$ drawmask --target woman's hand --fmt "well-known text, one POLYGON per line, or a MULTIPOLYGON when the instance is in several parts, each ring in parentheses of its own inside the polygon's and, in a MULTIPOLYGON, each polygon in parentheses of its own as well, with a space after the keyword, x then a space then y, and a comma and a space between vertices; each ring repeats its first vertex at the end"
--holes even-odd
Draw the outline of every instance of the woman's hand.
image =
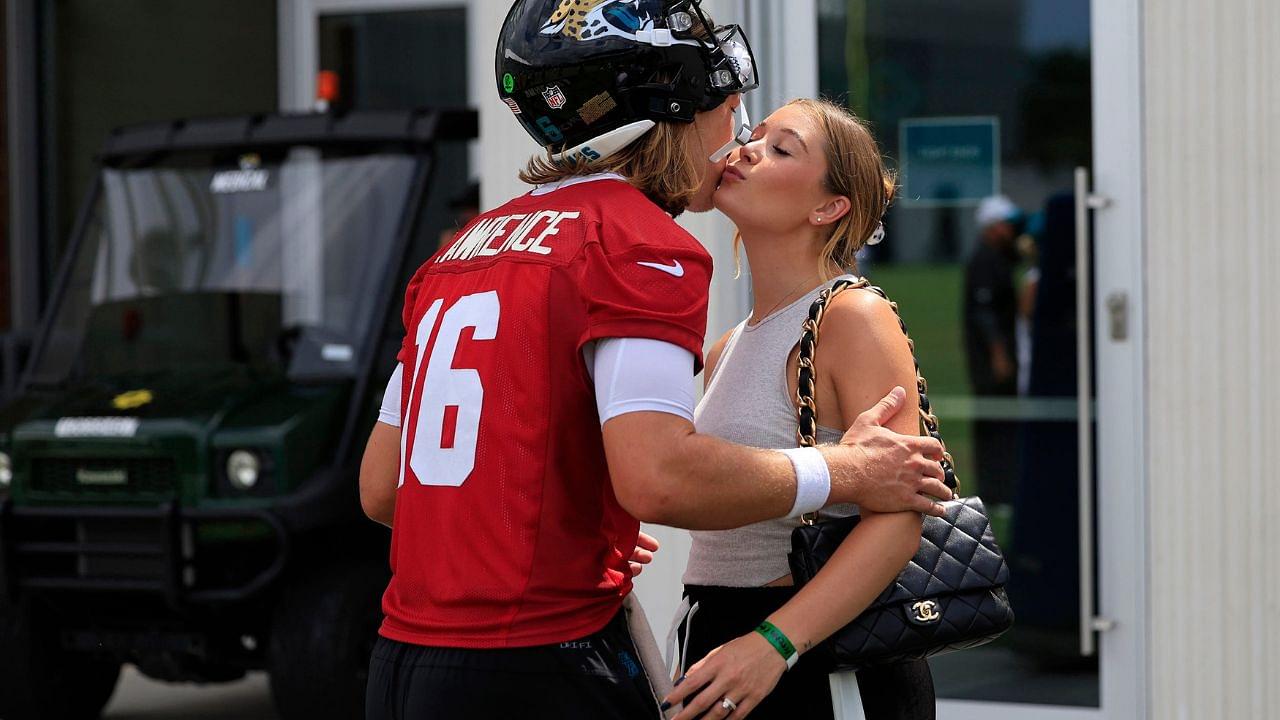
POLYGON ((675 720, 691 720, 706 711, 705 718, 741 718, 747 716, 773 689, 787 668, 786 663, 776 649, 761 635, 751 632, 715 649, 690 669, 665 701, 670 707, 684 702, 685 706, 675 720), (737 708, 729 710, 722 704, 726 698, 737 708))
POLYGON ((639 532, 636 546, 630 559, 631 573, 633 577, 638 576, 643 570, 645 565, 650 564, 654 558, 654 553, 660 548, 657 539, 643 532, 639 532))

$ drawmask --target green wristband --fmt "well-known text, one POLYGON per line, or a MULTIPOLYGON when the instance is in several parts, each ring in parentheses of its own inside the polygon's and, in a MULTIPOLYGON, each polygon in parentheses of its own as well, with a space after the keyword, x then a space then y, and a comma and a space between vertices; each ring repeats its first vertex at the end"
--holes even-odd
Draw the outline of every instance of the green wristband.
POLYGON ((775 648, 785 661, 789 670, 798 662, 799 654, 793 644, 782 631, 766 619, 754 631, 762 636, 775 648))

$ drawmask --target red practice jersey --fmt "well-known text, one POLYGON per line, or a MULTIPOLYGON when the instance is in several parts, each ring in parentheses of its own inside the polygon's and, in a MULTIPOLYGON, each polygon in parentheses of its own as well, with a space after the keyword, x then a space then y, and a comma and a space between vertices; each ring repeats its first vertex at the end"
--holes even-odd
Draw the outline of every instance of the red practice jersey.
POLYGON ((398 358, 403 365, 400 479, 396 502, 391 557, 393 577, 385 594, 382 636, 419 645, 483 648, 519 647, 561 642, 596 632, 611 619, 632 587, 628 563, 640 524, 618 504, 609 478, 591 380, 581 352, 586 342, 611 337, 643 337, 671 342, 694 353, 700 368, 712 261, 703 247, 641 193, 623 181, 605 178, 567 184, 546 194, 527 194, 477 218, 418 270, 408 286, 403 314, 407 334, 398 358))

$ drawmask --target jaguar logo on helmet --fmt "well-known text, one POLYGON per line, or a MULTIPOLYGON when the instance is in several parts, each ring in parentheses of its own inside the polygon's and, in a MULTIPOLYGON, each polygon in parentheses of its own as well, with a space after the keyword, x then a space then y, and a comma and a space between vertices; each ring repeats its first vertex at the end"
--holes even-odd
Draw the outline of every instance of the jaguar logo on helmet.
POLYGON ((611 36, 635 40, 637 30, 646 27, 654 27, 652 4, 641 0, 561 0, 553 13, 541 29, 543 35, 559 34, 572 39, 587 40, 611 36))
POLYGON ((567 103, 567 99, 561 88, 557 85, 550 85, 542 91, 542 96, 549 107, 554 110, 562 109, 567 103))

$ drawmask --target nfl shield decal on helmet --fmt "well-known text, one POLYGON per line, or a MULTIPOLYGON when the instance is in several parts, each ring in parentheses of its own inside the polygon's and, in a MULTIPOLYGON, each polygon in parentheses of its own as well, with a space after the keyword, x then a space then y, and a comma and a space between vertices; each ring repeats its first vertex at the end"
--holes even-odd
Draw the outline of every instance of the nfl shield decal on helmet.
POLYGON ((567 104, 567 99, 565 95, 558 85, 550 85, 542 91, 542 95, 547 104, 551 109, 556 110, 562 109, 567 104))

